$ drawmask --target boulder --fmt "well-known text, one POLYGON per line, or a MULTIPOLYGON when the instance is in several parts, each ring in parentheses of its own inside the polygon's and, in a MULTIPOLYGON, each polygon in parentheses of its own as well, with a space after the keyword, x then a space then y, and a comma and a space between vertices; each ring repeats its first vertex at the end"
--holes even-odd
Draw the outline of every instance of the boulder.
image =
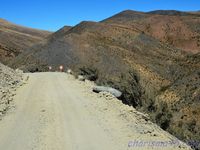
POLYGON ((78 75, 78 80, 81 81, 85 81, 85 77, 81 75, 78 75))
POLYGON ((119 90, 109 87, 100 86, 96 86, 93 88, 93 92, 99 93, 100 92, 108 92, 115 96, 117 98, 121 97, 122 96, 122 92, 119 91, 119 90))

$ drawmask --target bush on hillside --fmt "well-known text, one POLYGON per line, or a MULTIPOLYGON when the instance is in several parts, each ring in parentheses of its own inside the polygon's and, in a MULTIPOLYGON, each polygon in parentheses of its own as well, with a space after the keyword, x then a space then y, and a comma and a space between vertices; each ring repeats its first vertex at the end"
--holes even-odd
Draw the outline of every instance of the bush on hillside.
POLYGON ((91 81, 96 81, 98 78, 98 70, 94 68, 90 67, 92 68, 88 67, 83 66, 85 67, 80 67, 79 70, 78 74, 83 76, 87 79, 91 81))

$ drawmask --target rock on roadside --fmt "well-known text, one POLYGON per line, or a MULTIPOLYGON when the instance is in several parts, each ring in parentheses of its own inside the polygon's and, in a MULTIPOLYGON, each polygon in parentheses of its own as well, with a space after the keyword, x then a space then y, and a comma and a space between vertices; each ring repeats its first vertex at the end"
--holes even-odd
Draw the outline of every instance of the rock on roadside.
POLYGON ((18 70, 14 70, 0 63, 0 116, 6 113, 10 106, 10 102, 13 100, 13 96, 15 95, 16 88, 24 83, 23 72, 17 69, 18 70))
POLYGON ((81 75, 78 75, 78 80, 81 81, 85 81, 85 77, 81 75))
POLYGON ((95 86, 94 88, 93 86, 93 91, 98 93, 102 92, 106 92, 110 93, 116 97, 117 98, 121 97, 122 96, 122 92, 119 91, 119 90, 109 87, 99 86, 95 86))

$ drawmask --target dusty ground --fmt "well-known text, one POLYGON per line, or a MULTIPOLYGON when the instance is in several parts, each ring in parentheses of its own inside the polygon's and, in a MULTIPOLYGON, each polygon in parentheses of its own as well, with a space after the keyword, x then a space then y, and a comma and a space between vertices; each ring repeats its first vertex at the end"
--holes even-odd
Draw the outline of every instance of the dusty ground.
POLYGON ((184 144, 149 121, 148 116, 140 113, 128 106, 126 106, 108 94, 96 94, 91 92, 91 87, 94 85, 90 82, 81 82, 76 80, 71 76, 64 73, 37 73, 35 74, 29 74, 30 78, 26 84, 17 90, 17 94, 14 98, 15 105, 15 109, 12 109, 0 122, 0 149, 5 150, 87 150, 114 150, 137 149, 191 149, 184 144))

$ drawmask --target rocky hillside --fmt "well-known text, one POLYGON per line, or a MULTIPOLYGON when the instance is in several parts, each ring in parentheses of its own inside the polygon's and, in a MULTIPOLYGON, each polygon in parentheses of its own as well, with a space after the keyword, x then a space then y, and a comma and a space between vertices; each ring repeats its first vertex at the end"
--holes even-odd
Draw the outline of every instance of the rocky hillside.
POLYGON ((189 12, 171 11, 154 11, 146 13, 140 12, 136 12, 129 10, 128 11, 124 11, 114 16, 103 21, 104 23, 115 24, 120 24, 128 27, 129 28, 136 28, 141 31, 148 35, 149 35, 165 43, 167 43, 174 46, 174 47, 182 49, 188 52, 196 53, 200 52, 200 14, 197 12, 192 12, 194 13, 189 12))
POLYGON ((51 32, 39 30, 28 28, 13 24, 5 20, 1 19, 0 20, 0 61, 6 62, 13 58, 22 52, 26 49, 41 41, 45 38, 51 34, 51 32))
POLYGON ((0 63, 0 117, 9 109, 10 105, 11 101, 12 102, 16 87, 23 83, 23 76, 22 71, 16 70, 18 71, 15 71, 7 67, 0 63))
MULTIPOLYGON (((42 43, 35 45, 27 51, 17 57, 10 65, 16 68, 20 68, 26 71, 47 71, 49 66, 53 66, 53 70, 58 70, 58 65, 63 65, 65 69, 70 68, 77 74, 81 74, 101 85, 108 85, 116 88, 123 92, 122 101, 150 114, 152 120, 156 122, 164 129, 181 139, 187 142, 191 141, 200 141, 200 127, 200 107, 199 103, 200 97, 200 54, 195 50, 190 49, 184 50, 196 53, 197 54, 188 53, 178 48, 182 47, 168 41, 162 40, 164 34, 163 30, 150 30, 154 32, 150 32, 162 37, 158 37, 143 30, 146 21, 152 24, 151 28, 156 29, 164 26, 156 24, 169 23, 169 27, 166 33, 172 35, 173 39, 177 39, 178 43, 184 42, 193 43, 190 36, 194 33, 196 37, 197 32, 192 32, 193 29, 184 24, 187 19, 196 20, 197 24, 192 23, 198 27, 199 19, 195 16, 176 15, 172 14, 168 15, 148 14, 139 12, 125 11, 111 18, 99 23, 95 22, 83 22, 72 28, 65 30, 65 27, 50 36, 42 43), (171 21, 177 21, 179 25, 171 23, 171 21), (180 34, 179 38, 173 33, 180 34)), ((191 145, 198 147, 197 145, 193 145, 194 142, 191 145)))

